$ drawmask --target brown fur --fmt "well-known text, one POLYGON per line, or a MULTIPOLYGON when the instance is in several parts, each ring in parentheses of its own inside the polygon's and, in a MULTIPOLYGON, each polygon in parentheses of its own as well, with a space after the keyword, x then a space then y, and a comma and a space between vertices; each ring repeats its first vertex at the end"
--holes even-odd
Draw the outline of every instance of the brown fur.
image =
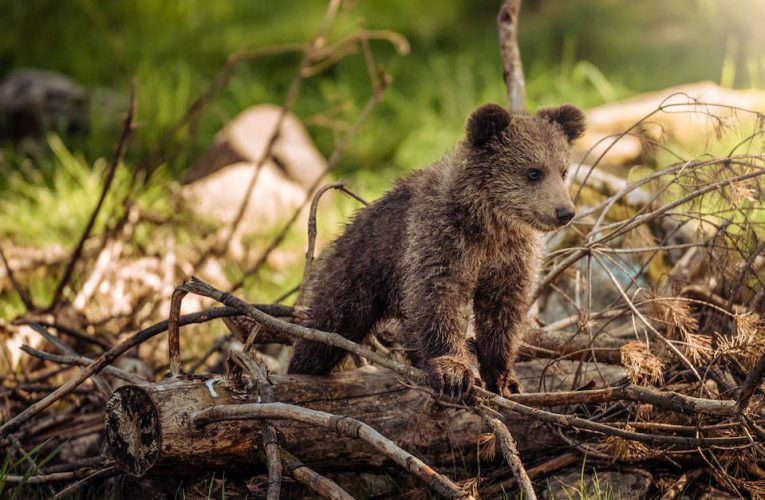
MULTIPOLYGON (((308 310, 308 326, 341 334, 354 341, 361 341, 376 322, 387 317, 401 317, 416 363, 427 371, 430 385, 457 400, 469 394, 475 382, 468 363, 465 334, 472 311, 481 377, 490 390, 505 394, 519 390, 511 369, 537 278, 541 250, 538 241, 540 233, 567 223, 574 210, 564 182, 570 142, 583 133, 584 124, 582 112, 570 105, 540 111, 537 115, 512 114, 491 103, 475 110, 468 121, 467 137, 454 153, 399 182, 384 197, 364 209, 312 267, 302 299, 308 310), (536 169, 542 178, 533 182, 528 170, 536 169)), ((318 343, 298 340, 289 368, 290 373, 326 374, 344 358, 344 351, 318 343)))

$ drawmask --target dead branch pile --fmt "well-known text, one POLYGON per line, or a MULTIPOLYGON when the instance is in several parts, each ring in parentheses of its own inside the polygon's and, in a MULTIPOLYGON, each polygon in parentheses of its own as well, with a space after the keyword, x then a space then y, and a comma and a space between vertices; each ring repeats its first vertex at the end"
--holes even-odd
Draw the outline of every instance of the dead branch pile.
MULTIPOLYGON (((246 196, 232 224, 209 236, 206 246, 188 255, 158 258, 156 275, 162 292, 139 293, 97 322, 89 316, 88 303, 123 277, 115 270, 141 260, 126 250, 136 225, 154 220, 131 207, 106 236, 90 234, 132 129, 133 100, 97 207, 77 246, 70 255, 42 265, 64 269, 51 304, 40 307, 27 294, 31 274, 21 256, 0 250, 3 267, 2 286, 16 289, 28 312, 0 329, 17 339, 26 334, 25 357, 17 370, 3 375, 0 441, 7 452, 5 470, 23 463, 26 474, 6 473, 4 482, 36 485, 60 497, 116 477, 123 492, 142 487, 171 494, 181 488, 204 495, 212 488, 277 499, 284 491, 330 498, 433 493, 448 497, 490 497, 521 492, 531 499, 551 486, 546 478, 570 466, 636 470, 654 494, 675 498, 688 487, 711 484, 736 495, 765 496, 765 397, 760 389, 765 371, 765 266, 763 114, 726 103, 701 102, 688 95, 673 95, 615 136, 607 137, 570 173, 579 213, 573 225, 548 237, 548 258, 532 313, 539 326, 528 332, 517 371, 528 392, 507 399, 479 388, 474 401, 457 405, 441 399, 423 383, 423 373, 408 364, 394 323, 378 329, 364 345, 296 324, 302 311, 280 304, 294 289, 272 304, 252 305, 231 294, 266 264, 309 204, 308 267, 314 255, 318 198, 331 187, 353 195, 341 182, 319 188, 390 82, 365 48, 375 34, 364 30, 328 49, 324 35, 341 2, 332 0, 316 38, 308 44, 270 140, 248 188, 251 192, 304 79, 359 46, 370 69, 371 98, 329 159, 324 174, 306 190, 305 200, 250 265, 248 272, 223 291, 195 278, 173 289, 179 277, 206 273, 224 257, 249 202, 246 196), (724 153, 685 157, 653 134, 649 146, 659 152, 656 168, 625 178, 603 172, 599 161, 626 136, 648 140, 642 132, 667 113, 703 117, 719 139, 732 127, 752 129, 724 153), (319 340, 351 353, 339 372, 329 377, 283 375, 290 344, 295 337, 319 340), (195 354, 181 340, 181 327, 223 319, 231 332, 215 340, 206 352, 195 354), (181 304, 194 296, 199 313, 181 314, 181 304), (212 299, 221 306, 203 308, 212 299)), ((506 2, 498 17, 509 95, 515 108, 523 105, 522 71, 515 42, 519 2, 506 2)), ((236 55, 143 166, 148 172, 183 145, 177 135, 225 85, 242 56, 236 55)))

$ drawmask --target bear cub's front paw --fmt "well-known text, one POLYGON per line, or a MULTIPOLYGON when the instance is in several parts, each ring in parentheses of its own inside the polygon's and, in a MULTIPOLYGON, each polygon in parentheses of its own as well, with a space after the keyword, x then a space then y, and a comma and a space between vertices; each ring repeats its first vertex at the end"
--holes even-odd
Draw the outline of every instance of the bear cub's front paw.
POLYGON ((518 394, 523 392, 522 384, 518 381, 513 369, 509 369, 508 371, 498 376, 490 378, 491 381, 487 383, 487 389, 490 391, 500 395, 500 396, 507 397, 513 394, 518 394))
POLYGON ((427 376, 429 385, 440 394, 454 401, 462 401, 470 396, 476 382, 475 377, 471 368, 467 362, 458 357, 452 356, 441 356, 428 361, 426 365, 427 376))

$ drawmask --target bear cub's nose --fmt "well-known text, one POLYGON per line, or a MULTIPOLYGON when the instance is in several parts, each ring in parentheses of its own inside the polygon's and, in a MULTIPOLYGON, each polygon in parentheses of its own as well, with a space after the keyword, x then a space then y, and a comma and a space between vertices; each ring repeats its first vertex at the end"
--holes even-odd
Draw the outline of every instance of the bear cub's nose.
POLYGON ((572 220, 575 215, 575 211, 567 206, 562 208, 556 208, 556 214, 558 221, 562 224, 566 224, 572 220))

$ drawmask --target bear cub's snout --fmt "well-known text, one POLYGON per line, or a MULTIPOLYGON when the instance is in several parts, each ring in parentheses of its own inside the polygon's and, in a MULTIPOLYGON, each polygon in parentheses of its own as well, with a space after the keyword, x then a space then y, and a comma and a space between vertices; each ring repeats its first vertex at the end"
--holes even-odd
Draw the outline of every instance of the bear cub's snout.
POLYGON ((556 209, 556 216, 558 220, 561 225, 565 225, 569 223, 573 219, 575 215, 575 210, 570 207, 561 207, 556 209))

